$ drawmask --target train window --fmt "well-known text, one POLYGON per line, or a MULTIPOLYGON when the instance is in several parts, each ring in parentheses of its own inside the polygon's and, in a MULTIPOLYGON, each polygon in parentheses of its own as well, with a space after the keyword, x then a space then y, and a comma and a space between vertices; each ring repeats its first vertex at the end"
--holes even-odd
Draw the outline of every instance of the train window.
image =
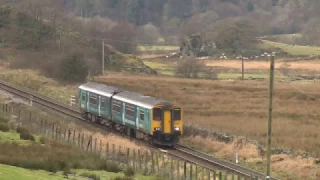
POLYGON ((173 120, 181 120, 181 112, 180 108, 177 108, 173 110, 173 120))
POLYGON ((144 118, 144 110, 140 110, 140 120, 142 120, 143 122, 144 118))
POLYGON ((101 97, 101 108, 107 108, 107 107, 106 104, 107 106, 106 99, 103 97, 101 97))
POLYGON ((162 114, 161 115, 162 112, 160 108, 154 108, 153 111, 153 120, 161 120, 162 114))
POLYGON ((82 101, 86 101, 86 94, 84 93, 82 93, 82 101))
POLYGON ((90 97, 90 104, 96 105, 97 103, 97 96, 93 94, 91 94, 90 97))
POLYGON ((125 106, 125 112, 126 116, 130 118, 134 118, 135 116, 135 107, 133 105, 127 104, 125 106))
POLYGON ((113 101, 112 106, 112 111, 117 113, 121 113, 121 102, 119 101, 113 101))

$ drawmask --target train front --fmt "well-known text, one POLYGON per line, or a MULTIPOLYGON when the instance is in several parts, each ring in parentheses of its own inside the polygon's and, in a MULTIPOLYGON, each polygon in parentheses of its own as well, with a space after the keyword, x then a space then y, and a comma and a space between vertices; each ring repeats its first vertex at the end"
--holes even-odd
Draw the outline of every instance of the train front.
POLYGON ((165 105, 160 105, 153 108, 152 113, 153 120, 152 124, 153 136, 153 143, 161 145, 169 146, 173 146, 179 142, 179 138, 182 134, 183 130, 183 124, 182 111, 181 107, 176 106, 174 105, 169 104, 165 105))

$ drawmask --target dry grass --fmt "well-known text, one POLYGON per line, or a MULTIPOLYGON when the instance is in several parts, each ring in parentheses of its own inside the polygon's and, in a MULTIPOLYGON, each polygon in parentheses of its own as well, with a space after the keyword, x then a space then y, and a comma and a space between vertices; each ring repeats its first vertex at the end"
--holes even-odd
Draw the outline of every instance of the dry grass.
MULTIPOLYGON (((194 124, 214 130, 219 131, 229 132, 233 134, 244 135, 257 140, 261 143, 265 144, 267 133, 268 81, 218 81, 196 80, 173 78, 167 78, 152 76, 140 76, 120 74, 109 75, 109 76, 96 78, 97 81, 131 90, 148 94, 156 97, 163 98, 183 105, 185 123, 194 124)), ((320 144, 318 131, 320 126, 319 118, 320 114, 318 110, 319 101, 298 92, 287 84, 279 82, 275 82, 273 120, 273 145, 279 147, 285 147, 306 150, 316 152, 320 150, 319 146, 320 144)), ((295 84, 297 88, 302 89, 312 95, 320 98, 319 88, 320 84, 295 84)))
MULTIPOLYGON (((207 150, 207 152, 211 153, 213 152, 216 156, 224 158, 235 162, 235 154, 238 153, 239 161, 240 164, 245 164, 263 173, 265 172, 266 164, 266 158, 260 156, 256 146, 249 144, 244 143, 237 146, 237 139, 232 143, 227 144, 211 139, 205 139, 196 135, 195 137, 189 137, 188 139, 184 139, 184 143, 190 144, 194 147, 201 147, 207 150)), ((315 158, 303 158, 300 156, 296 157, 289 155, 272 155, 271 160, 272 176, 282 179, 294 180, 295 179, 310 179, 315 180, 320 177, 320 166, 314 163, 315 158)))
MULTIPOLYGON (((211 61, 213 60, 207 60, 206 62, 207 66, 219 67, 230 68, 236 68, 241 69, 242 63, 240 60, 217 60, 211 61)), ((318 70, 320 69, 320 65, 319 61, 298 61, 294 62, 290 62, 290 69, 297 70, 301 69, 310 70, 318 70)), ((270 67, 270 62, 268 61, 245 61, 244 65, 246 70, 247 69, 256 69, 265 70, 269 71, 270 67)), ((275 68, 281 68, 286 62, 281 60, 277 60, 275 64, 275 68)))

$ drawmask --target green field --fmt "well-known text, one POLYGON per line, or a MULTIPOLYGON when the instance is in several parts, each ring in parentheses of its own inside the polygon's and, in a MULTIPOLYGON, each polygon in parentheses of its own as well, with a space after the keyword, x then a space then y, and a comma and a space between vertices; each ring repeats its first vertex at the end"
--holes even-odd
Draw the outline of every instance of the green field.
POLYGON ((142 51, 157 51, 155 50, 162 51, 172 51, 179 50, 179 46, 146 46, 140 45, 142 46, 138 46, 137 49, 137 50, 142 51))
POLYGON ((275 42, 267 40, 262 40, 262 43, 258 46, 261 48, 265 49, 274 48, 278 48, 287 53, 291 55, 297 56, 301 55, 300 56, 316 55, 320 55, 320 47, 308 46, 291 45, 277 42, 275 42))
MULTIPOLYGON (((42 170, 30 170, 18 167, 1 164, 0 165, 0 180, 22 180, 20 179, 27 180, 65 180, 66 178, 61 171, 54 174, 53 173, 42 170)), ((83 172, 84 173, 96 174, 100 176, 100 180, 111 180, 116 178, 117 177, 124 177, 124 173, 115 173, 103 171, 99 171, 79 170, 71 170, 80 176, 83 172)), ((150 176, 145 176, 138 174, 135 177, 135 179, 144 180, 155 180, 158 178, 150 176)), ((70 177, 67 179, 78 180, 87 180, 88 178, 72 176, 68 176, 70 177)))

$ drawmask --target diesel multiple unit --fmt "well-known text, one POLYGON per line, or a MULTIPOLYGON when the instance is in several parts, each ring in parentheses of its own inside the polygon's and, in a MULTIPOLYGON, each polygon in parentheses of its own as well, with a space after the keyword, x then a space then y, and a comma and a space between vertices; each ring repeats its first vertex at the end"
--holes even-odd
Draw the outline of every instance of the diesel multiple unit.
POLYGON ((182 133, 183 121, 181 107, 170 102, 134 92, 125 91, 115 87, 97 83, 90 82, 83 85, 79 86, 79 102, 82 115, 86 120, 113 128, 132 137, 145 140, 152 144, 156 144, 170 146, 174 146, 179 141, 179 137, 182 133))

